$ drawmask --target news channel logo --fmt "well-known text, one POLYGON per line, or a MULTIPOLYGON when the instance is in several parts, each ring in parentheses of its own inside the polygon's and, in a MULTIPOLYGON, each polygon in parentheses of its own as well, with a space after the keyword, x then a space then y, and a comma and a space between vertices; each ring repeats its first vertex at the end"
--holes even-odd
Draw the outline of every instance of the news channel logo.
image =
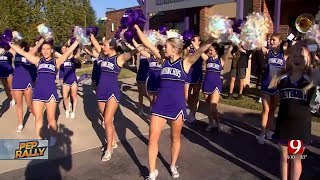
POLYGON ((0 159, 3 160, 18 160, 44 159, 48 159, 48 140, 44 140, 24 139, 25 140, 17 139, 13 139, 15 140, 9 139, 11 140, 8 139, 4 140, 0 140, 0 159))

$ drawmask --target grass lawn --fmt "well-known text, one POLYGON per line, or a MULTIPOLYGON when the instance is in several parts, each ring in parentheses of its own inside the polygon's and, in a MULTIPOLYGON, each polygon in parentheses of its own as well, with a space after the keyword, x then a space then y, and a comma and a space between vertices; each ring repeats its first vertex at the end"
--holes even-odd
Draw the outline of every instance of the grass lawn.
MULTIPOLYGON (((92 64, 88 65, 90 64, 83 64, 81 68, 76 70, 76 75, 79 76, 83 74, 91 74, 92 72, 93 65, 92 64)), ((135 77, 135 73, 130 70, 126 69, 127 68, 122 68, 120 73, 119 75, 119 79, 129 78, 130 77, 135 77)))
MULTIPOLYGON (((222 97, 220 98, 220 102, 223 104, 225 104, 240 107, 248 109, 259 110, 257 111, 262 111, 262 104, 258 102, 259 98, 260 90, 259 90, 255 88, 247 88, 245 92, 245 94, 242 98, 242 99, 235 100, 237 99, 225 99, 224 96, 225 98, 228 94, 227 90, 229 90, 229 87, 225 87, 222 93, 222 97)), ((315 122, 319 122, 320 124, 320 117, 313 116, 312 120, 315 122)), ((201 93, 200 95, 200 99, 204 100, 204 94, 201 93)), ((234 95, 235 97, 238 95, 234 95)))

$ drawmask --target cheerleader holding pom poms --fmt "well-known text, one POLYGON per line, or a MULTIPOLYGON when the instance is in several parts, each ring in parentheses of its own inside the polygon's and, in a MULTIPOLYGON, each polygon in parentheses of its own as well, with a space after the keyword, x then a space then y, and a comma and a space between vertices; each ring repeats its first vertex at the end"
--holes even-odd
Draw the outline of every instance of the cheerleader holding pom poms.
POLYGON ((46 107, 48 123, 49 123, 51 138, 50 136, 49 146, 54 146, 56 143, 57 128, 57 124, 55 119, 55 115, 58 99, 57 88, 55 82, 56 77, 56 73, 61 64, 64 62, 78 45, 80 41, 75 41, 75 43, 62 55, 58 58, 54 58, 53 55, 54 50, 52 44, 47 42, 44 42, 41 47, 41 57, 30 54, 22 49, 18 46, 10 43, 11 48, 15 50, 19 54, 23 56, 30 62, 38 66, 38 72, 36 81, 36 85, 34 89, 33 98, 33 106, 35 115, 35 119, 36 133, 37 138, 42 139, 43 135, 41 131, 43 124, 43 110, 44 106, 46 107))
MULTIPOLYGON (((21 132, 23 128, 23 96, 25 96, 26 103, 32 115, 35 117, 32 102, 32 88, 35 87, 34 81, 36 80, 36 66, 30 62, 23 56, 17 53, 12 50, 14 57, 14 61, 15 69, 13 74, 12 89, 14 98, 16 102, 17 112, 18 121, 17 132, 21 132)), ((14 37, 14 40, 18 45, 22 49, 30 54, 35 55, 40 47, 44 41, 43 37, 38 41, 34 47, 30 48, 28 43, 23 40, 20 35, 21 39, 14 37)))
POLYGON ((165 56, 161 56, 158 49, 144 36, 144 34, 136 24, 135 27, 137 33, 142 42, 155 56, 163 61, 163 67, 160 76, 160 85, 156 101, 152 107, 152 113, 150 126, 149 143, 149 179, 152 180, 156 179, 158 172, 156 169, 156 162, 158 151, 158 143, 162 129, 168 120, 171 120, 171 135, 172 139, 171 154, 172 156, 170 170, 171 175, 175 178, 179 178, 179 173, 177 170, 176 163, 180 150, 180 136, 186 113, 186 104, 184 94, 184 87, 188 71, 192 65, 196 62, 203 52, 208 49, 213 41, 210 39, 193 54, 182 60, 183 41, 180 38, 178 32, 170 32, 164 46, 165 52, 165 56))
MULTIPOLYGON (((311 57, 309 52, 305 46, 300 41, 289 50, 286 71, 281 75, 274 77, 270 84, 269 88, 277 88, 280 92, 280 103, 274 138, 278 143, 280 147, 280 161, 281 179, 285 180, 288 179, 299 180, 302 170, 301 158, 305 147, 302 147, 303 151, 296 154, 294 160, 292 155, 288 155, 288 142, 291 140, 301 140, 305 146, 310 143, 311 137, 311 119, 312 117, 309 105, 314 91, 313 80, 310 67, 311 57)), ((297 141, 292 143, 298 143, 297 141)))
MULTIPOLYGON (((222 85, 221 72, 223 69, 224 64, 228 57, 231 56, 232 45, 230 45, 224 54, 221 58, 218 55, 219 50, 220 46, 214 42, 210 47, 207 54, 202 53, 204 54, 201 55, 203 60, 206 64, 206 72, 204 77, 202 90, 205 95, 206 102, 208 103, 209 111, 208 120, 209 118, 209 124, 207 128, 206 127, 206 131, 211 131, 214 126, 213 125, 213 120, 216 120, 217 127, 219 131, 223 130, 220 124, 219 113, 217 109, 217 106, 220 98, 220 94, 222 91, 222 85)), ((199 41, 196 37, 196 40, 192 42, 193 46, 197 49, 199 48, 199 41)))
MULTIPOLYGON (((77 103, 77 97, 78 87, 76 73, 76 69, 82 66, 78 58, 80 57, 79 47, 77 47, 64 63, 60 67, 63 68, 63 79, 62 92, 64 105, 66 109, 66 118, 71 118, 71 119, 75 118, 75 114, 77 103), (71 103, 69 94, 71 90, 72 105, 71 103)), ((75 38, 71 38, 67 44, 66 45, 66 52, 68 49, 75 40, 75 38)))
POLYGON ((102 49, 101 47, 93 35, 91 35, 90 38, 92 43, 98 52, 102 52, 105 56, 100 65, 101 69, 101 73, 99 83, 97 90, 97 96, 99 108, 103 115, 104 119, 107 141, 108 142, 106 151, 103 156, 101 160, 104 161, 109 161, 113 153, 113 147, 115 143, 115 133, 113 121, 114 119, 114 115, 118 107, 120 100, 120 90, 117 79, 122 67, 126 61, 130 60, 132 56, 138 52, 137 49, 118 55, 117 50, 118 44, 115 38, 110 39, 106 39, 103 43, 102 49))
MULTIPOLYGON (((9 42, 12 40, 12 31, 8 29, 7 29, 1 34, 0 41, 0 79, 3 86, 8 99, 10 100, 10 105, 13 106, 15 105, 15 101, 12 95, 12 78, 13 68, 12 64, 13 60, 13 54, 10 49, 11 49, 8 43, 9 42)), ((3 114, 0 114, 0 118, 1 116, 3 114)))

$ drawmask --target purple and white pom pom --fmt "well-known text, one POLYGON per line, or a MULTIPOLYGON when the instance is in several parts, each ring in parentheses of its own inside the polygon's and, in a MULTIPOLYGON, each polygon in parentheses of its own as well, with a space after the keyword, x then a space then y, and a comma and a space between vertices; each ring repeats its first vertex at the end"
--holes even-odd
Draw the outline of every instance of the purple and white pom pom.
POLYGON ((183 35, 179 34, 179 30, 173 29, 171 29, 165 33, 167 34, 166 37, 167 39, 172 38, 177 38, 182 39, 182 36, 183 35))
POLYGON ((148 39, 154 46, 158 44, 159 40, 157 37, 156 32, 152 30, 149 30, 145 32, 145 34, 148 39))
POLYGON ((240 39, 240 35, 234 32, 233 32, 228 36, 228 40, 232 42, 233 44, 237 45, 241 43, 240 39))
POLYGON ((22 34, 16 31, 13 31, 12 34, 13 38, 11 38, 15 41, 19 41, 23 39, 22 35, 20 35, 22 34))
POLYGON ((84 45, 91 45, 91 43, 89 39, 86 35, 86 30, 85 30, 79 26, 75 26, 74 29, 74 37, 76 37, 76 39, 79 39, 81 44, 84 45))
POLYGON ((312 26, 306 34, 306 36, 309 40, 310 39, 317 41, 315 42, 320 45, 320 28, 318 24, 316 24, 312 26))
POLYGON ((224 17, 220 15, 215 15, 210 18, 207 30, 210 35, 214 38, 216 38, 219 40, 217 41, 223 42, 227 41, 228 35, 229 32, 232 31, 232 24, 233 24, 231 20, 224 17))
POLYGON ((241 29, 240 39, 244 48, 250 50, 256 49, 257 48, 262 46, 265 41, 266 35, 268 32, 268 24, 266 18, 260 13, 253 13, 247 17, 247 20, 241 29))
POLYGON ((37 26, 38 31, 40 34, 45 40, 46 41, 51 41, 49 40, 53 39, 53 33, 51 29, 44 24, 41 24, 37 26))

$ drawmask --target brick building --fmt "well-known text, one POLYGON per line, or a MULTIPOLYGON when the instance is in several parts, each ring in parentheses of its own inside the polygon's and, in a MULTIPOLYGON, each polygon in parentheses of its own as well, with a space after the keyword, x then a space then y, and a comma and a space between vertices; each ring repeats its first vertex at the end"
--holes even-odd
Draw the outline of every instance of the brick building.
MULTIPOLYGON (((306 2, 305 0, 212 0, 211 4, 205 4, 210 1, 204 0, 150 0, 142 2, 143 1, 137 0, 142 6, 132 7, 133 8, 142 8, 147 15, 149 22, 146 26, 147 29, 156 29, 161 25, 165 25, 171 28, 177 29, 181 32, 186 29, 192 29, 202 37, 207 36, 205 27, 207 27, 208 21, 208 17, 215 14, 220 14, 233 19, 238 18, 242 18, 253 12, 263 12, 269 20, 270 28, 270 32, 280 32, 284 38, 292 32, 296 35, 298 33, 295 28, 295 19, 303 13, 309 13, 313 15, 317 13, 320 0, 314 0, 306 2)), ((122 15, 126 9, 121 9, 106 13, 107 21, 105 22, 107 35, 108 38, 113 36, 119 25, 122 15)))
MULTIPOLYGON (((170 28, 177 29, 182 33, 186 29, 192 29, 203 38, 207 36, 206 29, 209 19, 207 18, 217 13, 218 14, 234 19, 242 19, 250 13, 253 12, 262 12, 267 17, 270 27, 269 32, 279 32, 284 40, 291 32, 296 35, 300 33, 295 29, 295 21, 297 17, 303 13, 309 13, 315 16, 318 11, 318 7, 320 4, 320 0, 237 0, 167 0, 138 0, 141 6, 132 8, 141 8, 147 16, 148 23, 146 24, 145 29, 158 29, 160 25, 165 25, 170 28)), ((113 37, 116 30, 118 29, 122 15, 126 9, 121 9, 106 13, 107 21, 105 22, 107 33, 107 38, 113 37)), ((246 84, 250 84, 251 60, 249 60, 249 66, 247 69, 246 84)), ((222 74, 228 74, 231 67, 229 60, 225 65, 224 70, 222 74)))

